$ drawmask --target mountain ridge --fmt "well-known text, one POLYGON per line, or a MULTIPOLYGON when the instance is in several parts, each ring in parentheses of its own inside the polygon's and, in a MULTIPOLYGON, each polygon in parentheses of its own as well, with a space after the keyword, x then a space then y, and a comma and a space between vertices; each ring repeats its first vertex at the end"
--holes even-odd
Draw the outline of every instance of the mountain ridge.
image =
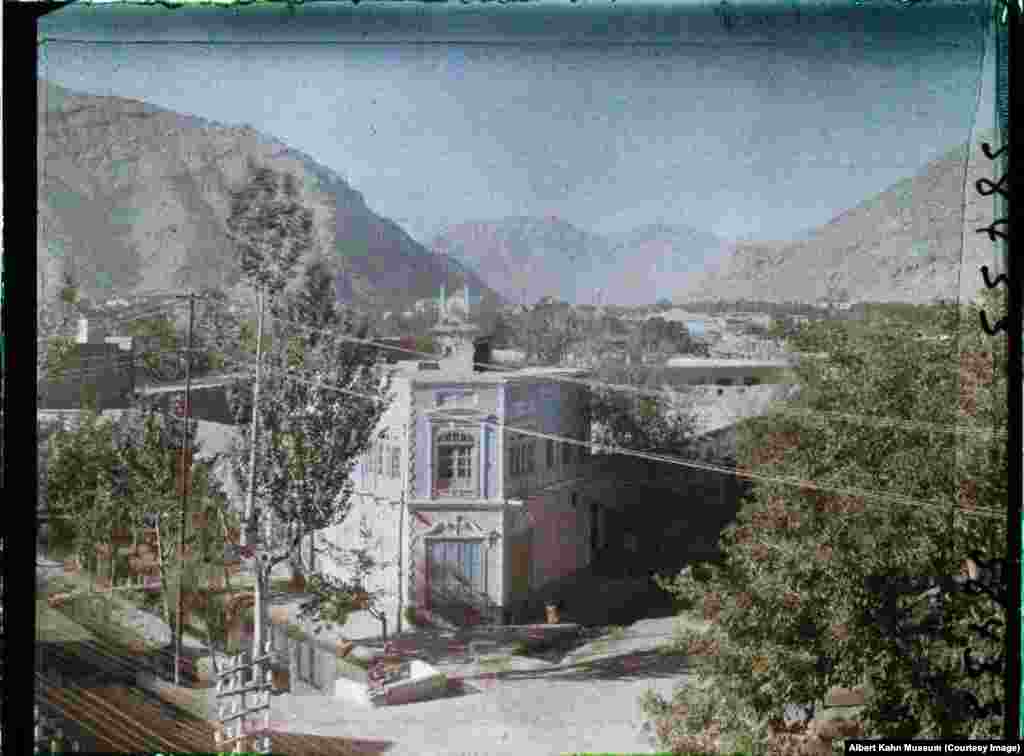
POLYGON ((688 226, 652 223, 624 231, 599 233, 581 228, 557 216, 540 217, 519 215, 468 221, 449 225, 436 234, 430 244, 434 251, 461 261, 477 272, 483 280, 511 301, 531 303, 547 295, 575 304, 589 303, 598 296, 607 304, 630 305, 648 304, 667 296, 710 257, 723 254, 723 242, 712 234, 688 226))
POLYGON ((129 98, 83 94, 39 80, 40 175, 39 292, 42 300, 53 300, 65 273, 75 277, 84 295, 96 298, 216 286, 240 297, 245 286, 226 232, 231 192, 245 183, 247 159, 297 176, 302 202, 313 211, 316 248, 302 260, 301 267, 321 257, 335 275, 338 300, 371 307, 394 308, 406 306, 417 298, 435 295, 443 282, 452 288, 467 283, 490 296, 494 293, 470 271, 419 244, 394 221, 370 209, 362 193, 347 183, 340 173, 278 139, 248 126, 227 125, 129 98))
POLYGON ((955 146, 924 166, 917 174, 899 181, 835 216, 828 223, 805 231, 789 240, 734 242, 727 257, 696 280, 676 299, 738 299, 809 302, 840 301, 886 301, 924 304, 938 299, 961 300, 975 296, 981 279, 976 270, 983 264, 993 265, 996 250, 986 236, 973 231, 988 225, 994 218, 994 201, 975 192, 975 181, 991 177, 993 166, 981 153, 980 143, 993 137, 989 131, 974 136, 975 147, 967 154, 965 145, 955 146))

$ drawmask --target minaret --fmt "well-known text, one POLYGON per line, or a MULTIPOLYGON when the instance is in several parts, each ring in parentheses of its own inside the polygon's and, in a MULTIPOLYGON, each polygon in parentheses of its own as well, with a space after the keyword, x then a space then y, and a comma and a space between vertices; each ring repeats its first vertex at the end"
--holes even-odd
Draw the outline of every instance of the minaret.
POLYGON ((468 284, 464 284, 464 299, 465 311, 467 318, 470 314, 470 292, 468 284))
POLYGON ((446 294, 446 288, 444 283, 442 283, 440 289, 440 312, 439 316, 442 320, 447 315, 446 294))

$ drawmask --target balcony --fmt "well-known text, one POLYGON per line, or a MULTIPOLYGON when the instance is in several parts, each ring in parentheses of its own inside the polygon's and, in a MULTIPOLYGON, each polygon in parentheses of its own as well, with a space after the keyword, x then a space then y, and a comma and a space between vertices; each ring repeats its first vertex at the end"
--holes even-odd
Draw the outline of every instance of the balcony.
POLYGON ((480 495, 479 490, 472 480, 450 479, 442 479, 434 482, 432 490, 432 498, 479 498, 480 495))

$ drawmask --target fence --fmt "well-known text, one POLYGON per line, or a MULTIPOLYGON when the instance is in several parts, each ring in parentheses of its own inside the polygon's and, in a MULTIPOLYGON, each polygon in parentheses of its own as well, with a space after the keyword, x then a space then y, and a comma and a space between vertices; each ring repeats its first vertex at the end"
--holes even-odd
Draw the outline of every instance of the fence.
POLYGON ((90 750, 78 737, 72 726, 62 718, 51 713, 44 712, 37 701, 35 706, 34 739, 35 754, 56 754, 68 752, 77 752, 90 750))
POLYGON ((269 623, 265 625, 264 637, 269 639, 275 660, 280 664, 287 664, 292 678, 315 688, 326 694, 332 694, 337 676, 337 653, 323 644, 312 640, 289 637, 287 626, 269 623))

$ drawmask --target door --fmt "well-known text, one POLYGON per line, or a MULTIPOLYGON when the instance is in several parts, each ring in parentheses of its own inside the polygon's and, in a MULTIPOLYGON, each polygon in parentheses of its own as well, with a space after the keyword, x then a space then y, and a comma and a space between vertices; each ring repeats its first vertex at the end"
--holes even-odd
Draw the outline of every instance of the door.
POLYGON ((510 560, 511 564, 510 585, 510 597, 513 601, 527 597, 530 586, 530 539, 528 534, 523 534, 512 539, 510 543, 510 560))
POLYGON ((599 511, 598 502, 590 502, 590 542, 592 559, 596 559, 600 547, 599 538, 599 511))
POLYGON ((486 586, 483 571, 483 544, 481 540, 439 540, 428 542, 428 572, 430 609, 460 625, 474 624, 479 621, 487 604, 486 586))

